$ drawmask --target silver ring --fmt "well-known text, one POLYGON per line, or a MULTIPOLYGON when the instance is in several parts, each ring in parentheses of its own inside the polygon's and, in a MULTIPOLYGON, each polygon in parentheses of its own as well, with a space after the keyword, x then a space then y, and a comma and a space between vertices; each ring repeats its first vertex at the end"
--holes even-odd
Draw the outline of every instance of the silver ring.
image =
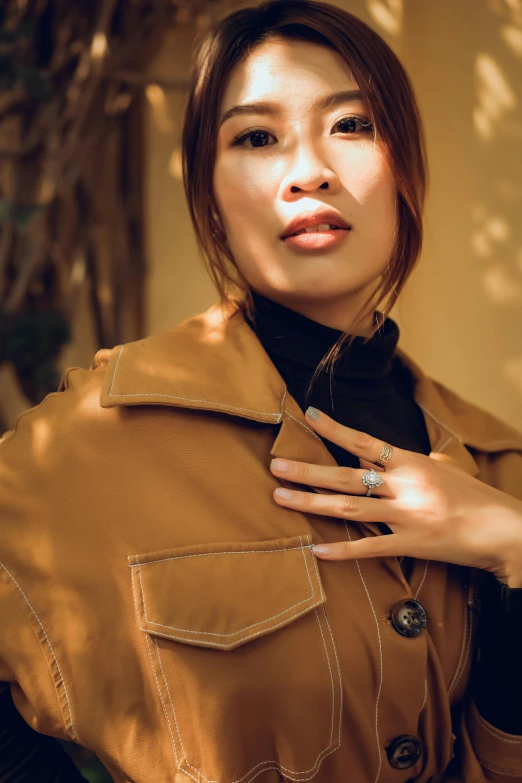
POLYGON ((362 477, 362 482, 368 489, 366 496, 371 496, 372 490, 382 485, 384 481, 373 468, 365 472, 362 477))

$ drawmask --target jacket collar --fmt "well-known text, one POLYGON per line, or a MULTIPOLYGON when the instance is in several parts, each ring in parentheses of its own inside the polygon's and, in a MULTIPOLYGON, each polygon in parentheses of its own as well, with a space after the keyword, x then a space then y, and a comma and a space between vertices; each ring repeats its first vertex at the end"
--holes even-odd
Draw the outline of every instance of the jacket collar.
MULTIPOLYGON (((288 392, 284 381, 235 302, 223 304, 216 303, 204 312, 183 321, 177 327, 119 346, 108 352, 108 361, 100 398, 101 407, 140 405, 164 405, 220 412, 262 422, 282 425, 272 450, 272 455, 325 465, 338 465, 319 437, 309 427, 302 411, 288 392)), ((421 368, 399 347, 396 353, 414 376, 414 398, 423 411, 432 450, 445 453, 467 472, 477 476, 479 471, 477 463, 466 446, 487 452, 513 448, 522 449, 522 435, 495 418, 461 399, 425 375, 421 368)))

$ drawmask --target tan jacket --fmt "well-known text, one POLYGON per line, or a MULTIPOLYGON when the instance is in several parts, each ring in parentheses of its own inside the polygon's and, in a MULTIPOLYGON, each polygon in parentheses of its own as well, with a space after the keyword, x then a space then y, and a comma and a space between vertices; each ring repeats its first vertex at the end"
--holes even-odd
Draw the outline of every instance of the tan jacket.
MULTIPOLYGON (((91 369, 69 368, 57 392, 20 416, 15 427, 0 439, 0 681, 10 682, 15 705, 37 731, 75 741, 97 753, 118 783, 274 783, 283 779, 321 783, 439 782, 452 758, 461 763, 463 783, 522 781, 522 739, 499 732, 481 719, 466 693, 476 639, 472 570, 439 562, 416 561, 408 584, 395 557, 342 562, 318 561, 311 552, 311 544, 381 534, 379 527, 290 510, 276 504, 271 494, 279 482, 268 469, 274 455, 329 466, 337 464, 314 432, 242 314, 214 306, 176 327, 142 340, 98 352, 91 369), (391 621, 393 607, 413 597, 426 609, 427 627, 416 637, 403 636, 391 621), (400 770, 402 735, 416 737, 423 752, 415 764, 400 770), (451 706, 458 712, 452 729, 451 706)), ((432 449, 452 456, 469 474, 522 498, 522 435, 426 377, 401 350, 397 351, 416 378, 416 399, 424 412, 432 449)))

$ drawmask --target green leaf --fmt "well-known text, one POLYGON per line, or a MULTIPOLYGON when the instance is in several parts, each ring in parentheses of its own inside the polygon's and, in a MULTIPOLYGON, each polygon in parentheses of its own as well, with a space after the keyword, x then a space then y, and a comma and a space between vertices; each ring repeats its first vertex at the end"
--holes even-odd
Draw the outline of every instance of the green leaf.
POLYGON ((25 205, 12 208, 12 216, 16 229, 20 232, 24 232, 35 214, 42 209, 41 205, 34 204, 32 205, 25 205))
POLYGON ((0 199, 0 222, 4 222, 8 220, 11 215, 11 209, 12 207, 11 202, 6 199, 0 199))

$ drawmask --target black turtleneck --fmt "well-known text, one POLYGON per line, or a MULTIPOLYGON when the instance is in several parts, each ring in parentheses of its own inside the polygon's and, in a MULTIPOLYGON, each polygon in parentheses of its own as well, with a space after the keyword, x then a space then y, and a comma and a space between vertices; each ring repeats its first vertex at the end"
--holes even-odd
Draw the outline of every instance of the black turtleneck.
MULTIPOLYGON (((320 360, 344 333, 310 319, 252 290, 255 312, 254 318, 245 317, 283 379, 290 393, 304 412, 309 405, 315 406, 342 424, 367 433, 401 448, 428 455, 431 449, 423 413, 413 397, 414 382, 411 374, 395 353, 399 338, 399 327, 389 317, 370 340, 357 336, 349 347, 343 346, 341 358, 335 364, 332 384, 329 366, 321 371, 314 382, 309 399, 305 402, 305 393, 320 360)), ((508 590, 490 574, 485 574, 479 635, 480 663, 476 662, 470 684, 471 694, 482 716, 492 725, 509 734, 522 735, 522 681, 519 664, 522 648, 522 590, 508 590)), ((323 442, 339 465, 360 468, 359 460, 336 444, 322 438, 323 442)), ((399 558, 406 578, 410 576, 411 558, 399 558)), ((389 526, 379 523, 380 530, 386 534, 392 533, 389 526)))
MULTIPOLYGON (((330 369, 324 369, 314 383, 309 403, 346 425, 392 443, 398 447, 426 454, 430 453, 430 444, 422 412, 413 399, 413 388, 411 375, 394 354, 399 338, 399 326, 389 317, 370 341, 357 337, 336 363, 332 386, 330 389, 330 369)), ((320 360, 336 341, 342 336, 343 332, 316 322, 253 291, 253 297, 256 308, 255 323, 247 319, 284 380, 290 393, 304 412, 307 387, 320 360)), ((330 441, 323 441, 338 463, 345 466, 360 467, 358 459, 330 441)))

